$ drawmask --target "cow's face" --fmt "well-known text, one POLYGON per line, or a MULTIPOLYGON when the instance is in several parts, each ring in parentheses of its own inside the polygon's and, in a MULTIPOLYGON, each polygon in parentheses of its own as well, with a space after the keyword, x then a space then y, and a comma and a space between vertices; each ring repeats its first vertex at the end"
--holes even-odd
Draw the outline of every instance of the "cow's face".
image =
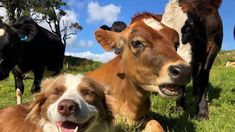
POLYGON ((2 80, 8 77, 9 75, 9 73, 16 63, 19 58, 20 54, 20 41, 19 41, 17 33, 14 30, 14 29, 9 26, 5 24, 4 24, 0 26, 0 80, 2 80))
POLYGON ((2 24, 0 26, 0 80, 2 80, 8 77, 11 70, 17 63, 20 59, 21 56, 20 53, 22 49, 22 44, 32 40, 32 39, 36 34, 37 33, 36 28, 34 25, 30 24, 16 24, 12 25, 2 24))
POLYGON ((152 91, 160 93, 160 95, 165 96, 174 96, 179 95, 181 92, 180 86, 184 85, 190 80, 191 74, 191 70, 189 65, 176 53, 175 44, 178 43, 178 35, 175 30, 169 28, 160 23, 153 18, 149 17, 136 21, 132 22, 125 30, 119 33, 115 32, 98 29, 95 33, 96 39, 101 45, 104 49, 109 50, 114 49, 118 49, 122 59, 122 68, 127 79, 134 83, 134 85, 143 89, 147 91, 152 91))

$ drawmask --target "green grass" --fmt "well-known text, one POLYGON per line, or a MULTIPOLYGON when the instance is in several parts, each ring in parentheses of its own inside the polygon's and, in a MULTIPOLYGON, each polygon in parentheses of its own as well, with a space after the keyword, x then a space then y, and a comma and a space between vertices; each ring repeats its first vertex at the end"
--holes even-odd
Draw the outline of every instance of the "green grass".
MULTIPOLYGON (((160 122, 163 126, 166 131, 181 132, 233 132, 235 129, 235 68, 228 68, 224 67, 224 63, 228 60, 232 60, 235 55, 234 52, 228 52, 223 51, 217 58, 211 72, 210 78, 209 97, 209 111, 210 115, 209 120, 203 121, 197 121, 194 116, 195 112, 195 103, 197 99, 192 96, 192 87, 190 83, 186 88, 187 98, 186 104, 188 109, 185 111, 182 110, 177 112, 171 109, 175 106, 175 99, 168 99, 160 97, 154 94, 151 95, 152 109, 151 107, 152 114, 156 120, 160 122)), ((0 82, 0 108, 15 104, 15 100, 14 81, 12 74, 8 79, 0 82)), ((79 73, 83 73, 96 68, 101 64, 92 64, 88 66, 82 66, 82 68, 76 67, 72 67, 75 69, 71 69, 67 72, 79 73)), ((33 99, 30 93, 30 88, 33 80, 25 80, 25 91, 23 99, 24 103, 33 99)), ((130 127, 123 124, 118 124, 118 131, 122 131, 135 132, 139 131, 139 126, 130 127)))

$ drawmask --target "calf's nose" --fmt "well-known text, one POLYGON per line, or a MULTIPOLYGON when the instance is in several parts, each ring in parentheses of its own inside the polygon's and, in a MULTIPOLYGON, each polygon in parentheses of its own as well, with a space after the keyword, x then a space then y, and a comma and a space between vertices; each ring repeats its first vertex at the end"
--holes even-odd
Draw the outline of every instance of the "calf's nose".
POLYGON ((65 99, 65 100, 60 101, 58 105, 58 109, 57 107, 59 113, 64 116, 69 116, 75 113, 75 111, 78 111, 79 109, 79 107, 77 103, 72 100, 65 99))
POLYGON ((191 67, 187 65, 171 65, 168 67, 168 71, 170 78, 171 76, 171 79, 180 84, 185 84, 189 82, 191 78, 191 67))

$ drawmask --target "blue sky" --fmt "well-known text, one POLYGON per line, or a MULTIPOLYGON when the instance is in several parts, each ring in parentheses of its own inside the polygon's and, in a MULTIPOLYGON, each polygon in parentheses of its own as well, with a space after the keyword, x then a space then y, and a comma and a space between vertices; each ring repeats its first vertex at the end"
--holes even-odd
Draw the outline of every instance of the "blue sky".
MULTIPOLYGON (((77 19, 84 29, 78 33, 77 37, 67 46, 66 52, 73 53, 80 53, 87 52, 97 54, 102 54, 105 52, 94 39, 94 31, 102 25, 105 24, 110 26, 114 20, 118 20, 123 21, 128 24, 130 21, 132 16, 136 13, 146 11, 161 14, 163 13, 165 6, 168 1, 169 0, 118 0, 120 1, 114 0, 95 0, 97 1, 91 0, 67 0, 69 6, 71 11, 75 13, 77 19)), ((233 28, 235 24, 235 19, 234 15, 235 9, 235 0, 224 0, 219 10, 223 21, 224 35, 222 49, 227 50, 235 49, 235 42, 233 38, 233 28)))

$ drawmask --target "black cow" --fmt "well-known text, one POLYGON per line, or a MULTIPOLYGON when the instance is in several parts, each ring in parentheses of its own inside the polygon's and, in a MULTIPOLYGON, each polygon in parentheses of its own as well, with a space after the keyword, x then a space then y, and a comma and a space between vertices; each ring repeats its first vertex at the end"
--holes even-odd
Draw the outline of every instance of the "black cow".
POLYGON ((34 80, 31 92, 34 93, 40 91, 40 84, 43 76, 44 70, 53 71, 53 75, 58 74, 61 70, 63 66, 63 60, 64 56, 65 46, 56 35, 38 25, 34 20, 29 17, 21 17, 16 20, 15 24, 9 25, 2 23, 0 26, 0 80, 6 79, 9 75, 9 73, 12 69, 15 79, 15 86, 17 98, 17 103, 21 103, 21 96, 24 91, 24 88, 22 74, 31 70, 34 75, 34 80))
POLYGON ((106 25, 103 25, 99 28, 103 28, 102 29, 111 31, 120 32, 124 30, 127 26, 124 22, 120 21, 115 21, 112 25, 111 27, 110 27, 106 25))
MULTIPOLYGON (((209 76, 212 65, 215 59, 221 48, 223 36, 223 32, 222 21, 220 16, 218 10, 221 4, 222 0, 171 0, 167 5, 165 11, 162 18, 162 22, 172 28, 178 31, 181 37, 180 47, 192 46, 188 50, 190 54, 186 54, 186 50, 182 50, 182 57, 187 58, 185 55, 188 55, 189 61, 190 64, 191 62, 192 70, 193 94, 194 95, 199 97, 197 108, 197 120, 208 119, 209 114, 208 109, 208 99, 207 101, 209 76)), ((177 100, 177 105, 184 106, 184 102, 185 98, 183 93, 183 96, 177 100)), ((179 47, 177 51, 179 54, 179 47)))
POLYGON ((235 27, 234 25, 233 34, 235 40, 235 27))

